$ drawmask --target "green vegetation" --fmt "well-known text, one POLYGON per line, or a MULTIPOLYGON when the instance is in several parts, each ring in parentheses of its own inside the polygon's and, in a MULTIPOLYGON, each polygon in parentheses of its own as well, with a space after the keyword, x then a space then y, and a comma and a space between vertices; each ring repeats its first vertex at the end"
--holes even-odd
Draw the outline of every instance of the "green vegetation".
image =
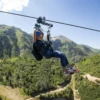
POLYGON ((50 89, 54 89, 59 85, 66 82, 67 81, 64 76, 63 73, 63 71, 61 67, 60 68, 60 64, 59 61, 55 61, 54 59, 48 60, 45 59, 40 62, 37 61, 33 59, 23 58, 19 58, 21 57, 17 58, 5 60, 1 62, 0 63, 0 83, 6 85, 8 85, 14 88, 17 87, 22 88, 28 95, 32 95, 33 96, 41 92, 42 92, 46 91, 50 89))
MULTIPOLYGON (((86 78, 83 77, 83 75, 85 75, 87 73, 93 76, 98 77, 100 78, 100 55, 95 55, 97 56, 88 57, 90 58, 85 59, 78 64, 80 65, 78 65, 81 71, 80 74, 76 74, 75 77, 76 84, 76 88, 79 92, 79 94, 81 98, 81 100, 100 100, 100 85, 97 84, 90 81, 86 78)), ((96 81, 99 83, 100 81, 96 81)))
POLYGON ((63 91, 57 93, 53 93, 45 95, 40 95, 40 100, 53 100, 55 98, 66 98, 66 100, 73 100, 73 92, 69 86, 68 88, 67 88, 63 91))
MULTIPOLYGON (((76 88, 78 89, 81 99, 82 100, 100 100, 100 85, 94 84, 96 83, 91 82, 86 79, 82 78, 84 77, 81 77, 77 78, 76 82, 77 80, 76 88)), ((78 76, 77 75, 77 77, 78 77, 78 76)))
POLYGON ((12 100, 4 96, 0 95, 0 100, 12 100))
POLYGON ((89 73, 89 74, 94 76, 100 78, 100 55, 96 55, 94 56, 87 58, 89 59, 84 59, 81 61, 80 61, 79 65, 80 69, 83 74, 89 73))
POLYGON ((32 37, 26 33, 17 28, 13 27, 3 26, 1 24, 0 29, 0 58, 6 58, 6 59, 10 57, 22 56, 26 56, 28 55, 26 54, 31 55, 30 51, 32 50, 32 37))

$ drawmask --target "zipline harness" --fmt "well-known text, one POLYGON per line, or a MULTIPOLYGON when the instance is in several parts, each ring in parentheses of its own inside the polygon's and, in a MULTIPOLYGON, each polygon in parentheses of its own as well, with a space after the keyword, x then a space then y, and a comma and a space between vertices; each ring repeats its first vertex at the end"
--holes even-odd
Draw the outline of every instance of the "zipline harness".
POLYGON ((37 23, 35 24, 35 28, 41 30, 42 30, 41 27, 41 25, 40 24, 48 26, 47 37, 47 41, 42 40, 38 40, 34 43, 33 44, 33 48, 32 53, 36 59, 36 60, 40 61, 41 59, 42 61, 43 55, 42 56, 43 52, 47 52, 45 51, 50 50, 50 54, 51 56, 53 51, 52 44, 52 43, 50 39, 51 39, 50 34, 51 36, 50 31, 52 26, 53 28, 53 25, 49 23, 46 23, 46 19, 47 18, 43 17, 44 18, 40 17, 37 19, 37 23))

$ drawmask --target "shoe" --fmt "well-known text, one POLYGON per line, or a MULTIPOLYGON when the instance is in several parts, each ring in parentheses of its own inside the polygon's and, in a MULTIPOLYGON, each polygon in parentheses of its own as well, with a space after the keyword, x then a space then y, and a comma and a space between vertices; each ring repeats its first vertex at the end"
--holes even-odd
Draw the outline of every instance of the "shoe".
POLYGON ((65 74, 71 75, 75 73, 78 73, 80 71, 74 67, 71 67, 67 69, 64 73, 65 74))

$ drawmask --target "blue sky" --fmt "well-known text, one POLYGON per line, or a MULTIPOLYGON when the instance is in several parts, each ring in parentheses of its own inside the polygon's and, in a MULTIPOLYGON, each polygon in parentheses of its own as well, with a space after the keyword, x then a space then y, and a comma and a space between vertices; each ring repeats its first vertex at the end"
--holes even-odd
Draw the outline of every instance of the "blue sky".
MULTIPOLYGON (((23 8, 18 10, 16 9, 8 10, 8 11, 16 13, 28 15, 36 17, 43 16, 45 16, 47 19, 52 20, 59 21, 67 23, 72 24, 83 26, 93 28, 100 30, 100 0, 29 0, 29 2, 27 2, 27 5, 21 7, 23 8)), ((88 45, 92 47, 100 49, 100 32, 97 32, 86 30, 73 27, 61 25, 53 23, 54 26, 51 31, 52 36, 56 36, 61 35, 65 36, 75 42, 79 44, 83 44, 88 45)), ((3 24, 18 27, 25 31, 29 33, 33 33, 34 23, 35 25, 36 20, 32 19, 28 19, 28 18, 21 17, 5 14, 0 13, 0 24, 3 24)), ((14 7, 13 5, 12 9, 14 7)), ((3 9, 1 8, 0 8, 1 10, 3 9)))

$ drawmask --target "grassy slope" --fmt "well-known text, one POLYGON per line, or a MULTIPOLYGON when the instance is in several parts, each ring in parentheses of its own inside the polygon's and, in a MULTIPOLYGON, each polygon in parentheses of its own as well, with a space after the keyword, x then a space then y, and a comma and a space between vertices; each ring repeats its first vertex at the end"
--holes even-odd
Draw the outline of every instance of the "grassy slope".
POLYGON ((6 26, 3 25, 3 27, 1 24, 0 29, 0 46, 1 44, 0 51, 0 58, 6 58, 10 57, 23 56, 31 55, 30 51, 32 50, 32 37, 28 34, 24 32, 18 28, 6 26))
POLYGON ((14 89, 8 86, 0 85, 0 96, 2 99, 3 100, 26 100, 24 99, 29 97, 27 96, 26 96, 24 92, 22 90, 18 89, 19 88, 14 89))

